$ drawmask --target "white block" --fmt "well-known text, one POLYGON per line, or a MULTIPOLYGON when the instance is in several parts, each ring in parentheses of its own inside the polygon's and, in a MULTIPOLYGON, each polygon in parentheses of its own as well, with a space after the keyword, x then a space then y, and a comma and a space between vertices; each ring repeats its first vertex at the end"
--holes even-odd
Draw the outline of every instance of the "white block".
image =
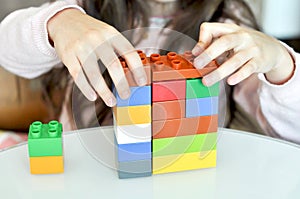
POLYGON ((118 145, 119 144, 140 143, 143 142, 151 142, 152 132, 151 123, 147 123, 149 124, 144 124, 128 125, 114 126, 115 130, 115 133, 118 145))

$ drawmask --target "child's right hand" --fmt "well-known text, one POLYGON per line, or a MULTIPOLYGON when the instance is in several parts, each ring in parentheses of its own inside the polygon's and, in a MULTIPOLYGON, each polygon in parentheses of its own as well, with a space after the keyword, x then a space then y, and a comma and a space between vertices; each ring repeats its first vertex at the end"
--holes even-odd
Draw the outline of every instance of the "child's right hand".
POLYGON ((116 103, 116 99, 106 84, 98 66, 97 60, 100 59, 107 68, 112 79, 121 98, 126 98, 130 96, 130 91, 128 83, 125 77, 123 69, 115 52, 124 57, 135 78, 136 82, 141 86, 146 84, 146 74, 139 56, 134 48, 126 38, 113 27, 105 23, 95 19, 87 15, 76 9, 66 9, 53 16, 49 21, 47 26, 48 30, 49 38, 53 43, 58 55, 69 71, 75 82, 84 95, 93 102, 97 97, 95 90, 98 94, 108 106, 114 106, 116 103))

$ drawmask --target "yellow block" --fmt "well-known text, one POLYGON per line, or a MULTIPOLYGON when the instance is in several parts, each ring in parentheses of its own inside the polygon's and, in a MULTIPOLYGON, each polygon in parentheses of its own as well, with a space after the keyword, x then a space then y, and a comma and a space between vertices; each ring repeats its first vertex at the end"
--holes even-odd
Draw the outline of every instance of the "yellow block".
POLYGON ((153 157, 153 174, 159 174, 173 172, 197 169, 215 167, 216 165, 216 150, 212 150, 212 151, 203 152, 189 153, 165 156, 153 157))
POLYGON ((64 167, 63 156, 45 156, 43 157, 30 157, 30 169, 32 174, 47 174, 60 173, 64 172, 64 167))
POLYGON ((117 120, 117 125, 123 125, 140 124, 151 123, 151 105, 143 105, 139 106, 135 106, 119 107, 114 107, 114 115, 116 122, 117 120))

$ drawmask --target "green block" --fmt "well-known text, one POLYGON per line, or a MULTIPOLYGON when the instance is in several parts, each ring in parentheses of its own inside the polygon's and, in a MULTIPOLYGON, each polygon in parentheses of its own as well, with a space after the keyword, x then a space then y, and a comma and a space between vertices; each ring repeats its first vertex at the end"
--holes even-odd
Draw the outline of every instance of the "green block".
POLYGON ((204 86, 202 83, 202 79, 200 78, 196 79, 188 79, 186 82, 186 99, 203 98, 207 97, 218 96, 219 94, 219 83, 217 83, 209 87, 204 86))
POLYGON ((31 124, 29 129, 28 140, 28 145, 29 157, 51 156, 62 156, 63 154, 62 137, 62 124, 56 121, 52 121, 47 124, 42 124, 41 122, 37 121, 31 124))
POLYGON ((205 134, 201 134, 186 136, 181 136, 168 138, 154 139, 153 140, 153 157, 169 155, 178 154, 209 151, 217 149, 216 148, 217 137, 217 133, 207 133, 205 134))

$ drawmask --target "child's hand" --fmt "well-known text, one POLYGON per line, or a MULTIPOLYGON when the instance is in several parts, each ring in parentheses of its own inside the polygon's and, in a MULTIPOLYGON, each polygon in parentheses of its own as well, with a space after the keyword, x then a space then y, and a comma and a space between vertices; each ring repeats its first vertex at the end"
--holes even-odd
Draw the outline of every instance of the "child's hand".
POLYGON ((229 85, 235 85, 248 77, 254 73, 265 73, 267 79, 272 83, 279 84, 288 80, 293 73, 294 67, 293 61, 287 50, 281 45, 279 41, 260 32, 250 29, 241 27, 234 24, 212 23, 203 23, 200 28, 199 42, 197 43, 192 52, 196 57, 194 61, 194 67, 201 68, 208 64, 212 60, 217 58, 224 53, 231 50, 234 54, 217 69, 204 77, 203 82, 208 86, 213 84, 230 75, 227 81, 229 85))
POLYGON ((116 99, 106 84, 103 78, 98 65, 97 60, 100 59, 107 68, 119 94, 123 98, 129 97, 130 91, 128 83, 125 77, 123 69, 115 52, 124 57, 134 75, 136 82, 141 86, 146 84, 146 74, 139 56, 136 51, 126 38, 121 35, 116 29, 109 25, 93 18, 75 9, 67 9, 60 12, 48 21, 48 31, 50 39, 53 43, 58 55, 69 71, 75 82, 84 95, 93 102, 97 97, 95 90, 108 106, 114 106, 116 103, 116 99))

